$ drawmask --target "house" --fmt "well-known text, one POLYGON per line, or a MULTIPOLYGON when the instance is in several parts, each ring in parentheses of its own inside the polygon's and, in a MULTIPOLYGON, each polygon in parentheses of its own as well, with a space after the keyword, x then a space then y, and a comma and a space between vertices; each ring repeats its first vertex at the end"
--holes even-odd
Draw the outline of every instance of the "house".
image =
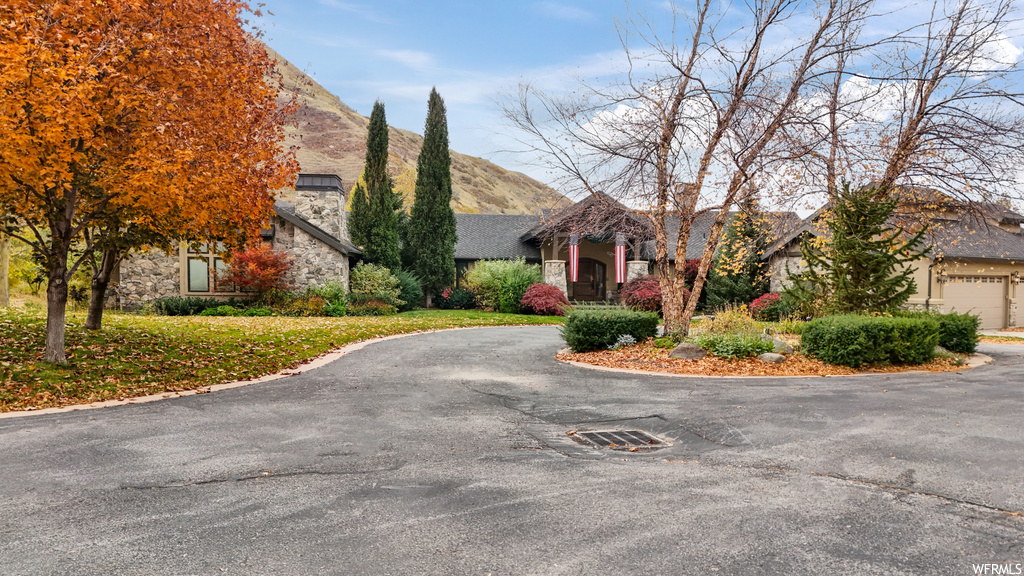
MULTIPOLYGON (((595 194, 562 210, 545 212, 536 216, 456 214, 458 241, 455 248, 455 258, 460 277, 476 260, 522 258, 542 265, 545 282, 560 287, 571 301, 594 301, 615 300, 622 281, 653 272, 654 253, 653 228, 649 219, 604 194, 595 194), (623 272, 617 276, 615 258, 617 237, 624 247, 623 272), (570 277, 571 246, 575 246, 578 260, 577 278, 574 282, 570 277)), ((717 212, 712 211, 700 215, 694 220, 686 250, 686 259, 701 258, 717 212)), ((799 223, 800 219, 792 212, 769 213, 773 226, 773 237, 799 223)), ((666 219, 670 266, 675 264, 675 247, 680 227, 680 218, 670 215, 666 219)))
MULTIPOLYGON (((361 251, 348 240, 346 209, 347 194, 339 176, 332 174, 300 174, 296 182, 293 202, 276 201, 268 229, 262 231, 263 240, 277 250, 287 252, 295 259, 289 274, 289 282, 298 289, 322 285, 328 281, 338 280, 348 285, 350 260, 360 255, 361 251)), ((230 284, 218 281, 218 272, 224 272, 227 267, 215 248, 205 244, 191 246, 183 244, 172 255, 156 250, 133 254, 122 262, 112 279, 120 307, 136 308, 153 299, 175 296, 229 297, 246 295, 230 284)))
MULTIPOLYGON (((997 329, 1018 325, 1017 302, 1018 286, 1024 273, 1024 237, 1021 226, 1024 216, 993 204, 981 203, 969 210, 962 204, 938 195, 933 191, 923 191, 927 197, 922 201, 919 188, 916 198, 901 204, 926 215, 927 230, 925 242, 932 247, 925 258, 912 264, 917 291, 908 302, 909 308, 942 312, 970 312, 979 316, 981 329, 997 329)), ((818 224, 827 206, 808 217, 784 235, 761 256, 769 264, 772 291, 780 291, 789 284, 789 276, 802 270, 801 243, 810 237, 823 235, 823 227, 818 224)))

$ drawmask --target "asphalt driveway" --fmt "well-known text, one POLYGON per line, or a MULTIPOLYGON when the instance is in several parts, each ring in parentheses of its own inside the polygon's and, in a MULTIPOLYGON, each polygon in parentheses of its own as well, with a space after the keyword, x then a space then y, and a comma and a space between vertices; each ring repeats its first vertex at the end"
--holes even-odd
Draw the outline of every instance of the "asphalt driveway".
POLYGON ((568 366, 552 359, 562 344, 554 327, 464 329, 375 343, 320 369, 287 379, 209 394, 122 407, 0 420, 0 574, 27 574, 402 574, 974 574, 973 564, 1024 564, 1024 346, 985 346, 995 364, 960 373, 842 378, 783 379, 700 379, 615 374, 568 366), (575 443, 567 431, 637 427, 669 439, 674 446, 650 453, 603 451, 575 443))

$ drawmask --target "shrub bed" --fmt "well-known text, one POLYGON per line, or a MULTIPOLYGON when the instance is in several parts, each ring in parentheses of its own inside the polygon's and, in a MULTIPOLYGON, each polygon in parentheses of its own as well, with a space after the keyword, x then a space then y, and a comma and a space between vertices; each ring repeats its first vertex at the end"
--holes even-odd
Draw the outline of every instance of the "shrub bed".
MULTIPOLYGON (((662 294, 658 278, 653 275, 644 275, 633 279, 623 285, 620 291, 621 302, 632 309, 655 312, 662 311, 662 294)), ((689 298, 686 293, 684 300, 689 298)))
POLYGON ((548 315, 563 316, 570 305, 566 297, 558 287, 541 283, 534 283, 524 294, 520 303, 524 311, 540 315, 548 315))
POLYGON ((785 298, 778 293, 767 293, 753 300, 749 307, 750 313, 753 318, 760 321, 777 322, 791 313, 789 304, 785 298))
POLYGON ((396 313, 399 307, 407 303, 399 297, 402 290, 401 280, 391 273, 388 268, 375 264, 359 263, 351 272, 350 279, 349 314, 354 316, 369 315, 383 315, 396 313))
POLYGON ((438 308, 449 310, 466 310, 476 308, 476 295, 471 291, 459 288, 448 287, 443 290, 436 301, 438 308))
POLYGON ((522 297, 531 285, 543 281, 539 265, 526 263, 524 258, 509 260, 480 260, 466 273, 466 282, 477 295, 479 304, 485 308, 506 313, 516 313, 520 311, 522 297))
POLYGON ((153 310, 157 315, 172 316, 192 316, 201 314, 205 310, 226 305, 233 307, 242 303, 234 298, 226 300, 214 298, 194 297, 167 297, 157 299, 152 301, 153 310))
POLYGON ((561 329, 562 337, 573 352, 582 352, 609 348, 617 342, 622 335, 628 335, 638 342, 656 335, 659 318, 656 313, 622 308, 577 308, 567 315, 565 326, 561 329))
POLYGON ((747 358, 774 351, 774 343, 769 339, 763 338, 757 334, 729 334, 701 333, 689 339, 694 343, 700 346, 713 356, 727 358, 747 358))
POLYGON ((939 322, 933 318, 925 316, 909 317, 876 317, 857 315, 844 315, 821 318, 807 323, 804 328, 801 342, 804 353, 828 363, 858 368, 866 364, 921 364, 932 359, 939 339, 939 322))
POLYGON ((935 319, 939 325, 939 337, 938 344, 949 351, 962 354, 970 354, 975 353, 979 339, 978 331, 979 323, 979 318, 968 313, 958 314, 959 313, 939 314, 932 312, 899 312, 897 316, 914 318, 923 317, 935 319))
POLYGON ((972 354, 976 351, 979 338, 978 332, 979 318, 968 313, 961 314, 949 313, 934 316, 939 324, 939 345, 952 352, 964 354, 972 354))

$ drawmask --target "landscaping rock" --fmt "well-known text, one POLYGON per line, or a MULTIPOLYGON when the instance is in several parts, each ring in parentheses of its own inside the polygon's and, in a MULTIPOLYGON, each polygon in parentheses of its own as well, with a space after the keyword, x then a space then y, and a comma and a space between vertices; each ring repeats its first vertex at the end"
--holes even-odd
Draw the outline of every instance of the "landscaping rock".
POLYGON ((706 355, 706 351, 701 347, 695 344, 683 342, 670 352, 669 357, 687 360, 697 360, 702 358, 706 355))
POLYGON ((760 337, 764 340, 772 341, 774 348, 772 352, 782 354, 792 354, 794 351, 793 347, 781 339, 765 334, 760 337))
POLYGON ((764 362, 776 364, 784 362, 786 358, 784 355, 775 353, 765 353, 758 356, 758 360, 759 359, 764 362))

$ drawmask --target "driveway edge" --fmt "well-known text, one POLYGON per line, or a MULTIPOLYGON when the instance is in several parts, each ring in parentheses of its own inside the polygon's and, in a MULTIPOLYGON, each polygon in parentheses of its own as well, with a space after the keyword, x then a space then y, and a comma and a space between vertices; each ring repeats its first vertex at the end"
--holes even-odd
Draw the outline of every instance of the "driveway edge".
POLYGON ((35 410, 27 410, 0 412, 0 420, 48 414, 54 414, 145 403, 168 399, 221 391, 261 383, 269 382, 298 375, 308 371, 325 366, 352 352, 359 350, 370 344, 417 335, 458 330, 472 330, 484 328, 515 328, 539 326, 546 326, 542 324, 530 324, 526 325, 492 326, 476 326, 418 331, 364 340, 346 345, 316 357, 294 368, 284 370, 253 379, 236 381, 203 387, 191 390, 167 392, 129 398, 122 400, 112 400, 35 410))

